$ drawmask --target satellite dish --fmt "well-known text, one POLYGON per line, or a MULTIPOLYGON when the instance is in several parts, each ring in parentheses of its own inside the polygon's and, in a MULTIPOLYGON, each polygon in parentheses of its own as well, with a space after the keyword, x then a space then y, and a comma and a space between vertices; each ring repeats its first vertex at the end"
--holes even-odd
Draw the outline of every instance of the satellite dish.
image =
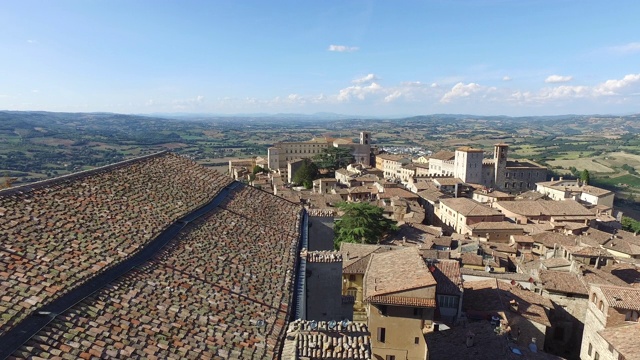
POLYGON ((314 320, 315 321, 311 321, 309 325, 312 330, 316 330, 318 326, 317 322, 314 320))
POLYGON ((331 320, 330 322, 329 320, 328 326, 330 330, 331 330, 335 329, 337 324, 335 320, 331 320))
POLYGON ((341 323, 342 327, 345 328, 350 324, 348 323, 350 323, 348 319, 344 319, 341 323))
POLYGON ((265 321, 263 319, 259 319, 258 321, 257 319, 256 326, 260 327, 265 326, 265 321))

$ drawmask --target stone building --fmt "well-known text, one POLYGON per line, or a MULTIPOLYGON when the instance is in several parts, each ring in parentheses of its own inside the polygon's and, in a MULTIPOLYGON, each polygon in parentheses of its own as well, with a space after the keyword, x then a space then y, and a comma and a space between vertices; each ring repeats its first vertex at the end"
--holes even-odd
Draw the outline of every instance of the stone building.
POLYGON ((366 305, 368 321, 368 326, 372 333, 372 352, 375 358, 390 359, 422 360, 427 358, 427 348, 424 333, 431 331, 436 303, 436 282, 417 248, 413 247, 382 253, 372 253, 364 279, 364 301, 366 305))
POLYGON ((640 289, 624 287, 599 285, 592 285, 589 290, 589 300, 580 355, 581 359, 615 360, 628 359, 638 359, 640 355, 640 345, 638 341, 640 334, 640 326, 638 322, 640 310, 640 289))
POLYGON ((447 152, 436 153, 429 161, 429 175, 452 176, 461 179, 464 183, 477 184, 489 188, 510 192, 521 192, 535 189, 537 182, 545 181, 547 173, 546 168, 534 162, 526 160, 508 160, 508 144, 501 143, 494 146, 494 154, 493 159, 485 159, 483 150, 466 147, 458 148, 455 153, 447 152))
POLYGON ((353 143, 350 139, 315 138, 309 141, 299 142, 279 142, 268 148, 267 161, 268 166, 271 170, 286 169, 288 161, 310 158, 322 153, 324 149, 331 147, 346 147, 351 149, 356 162, 368 166, 370 165, 371 143, 370 133, 366 132, 360 132, 360 143, 353 143))

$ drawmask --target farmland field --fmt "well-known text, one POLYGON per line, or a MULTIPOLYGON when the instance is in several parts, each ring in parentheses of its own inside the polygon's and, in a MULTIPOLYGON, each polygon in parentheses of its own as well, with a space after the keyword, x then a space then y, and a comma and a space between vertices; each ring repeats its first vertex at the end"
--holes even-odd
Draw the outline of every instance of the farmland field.
POLYGON ((548 164, 554 167, 561 166, 559 167, 566 168, 575 167, 578 169, 586 169, 591 172, 596 173, 614 173, 615 170, 600 163, 596 162, 591 158, 579 158, 575 159, 555 160, 546 161, 548 164))

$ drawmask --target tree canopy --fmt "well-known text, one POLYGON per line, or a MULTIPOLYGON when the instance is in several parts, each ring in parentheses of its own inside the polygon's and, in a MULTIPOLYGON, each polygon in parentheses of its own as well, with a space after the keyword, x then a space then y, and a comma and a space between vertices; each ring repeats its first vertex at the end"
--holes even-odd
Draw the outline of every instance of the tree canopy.
POLYGON ((340 202, 335 206, 344 212, 343 216, 335 221, 334 231, 335 235, 334 244, 336 248, 339 248, 341 242, 377 244, 385 233, 399 229, 396 222, 383 216, 383 209, 368 203, 354 203, 340 202))
POLYGON ((309 159, 304 159, 304 160, 301 166, 295 173, 291 181, 295 184, 304 186, 307 189, 311 189, 313 186, 313 181, 318 175, 318 169, 316 165, 309 159))
POLYGON ((623 215, 621 223, 622 225, 622 229, 627 231, 634 232, 640 232, 640 222, 629 217, 623 215))
POLYGON ((345 167, 349 164, 356 162, 352 154, 352 149, 348 147, 338 147, 330 146, 322 150, 322 153, 318 154, 313 157, 313 161, 317 164, 318 168, 325 169, 330 171, 334 171, 340 168, 345 167))
POLYGON ((590 182, 590 174, 588 170, 586 169, 584 169, 580 174, 580 180, 584 183, 589 184, 590 182))

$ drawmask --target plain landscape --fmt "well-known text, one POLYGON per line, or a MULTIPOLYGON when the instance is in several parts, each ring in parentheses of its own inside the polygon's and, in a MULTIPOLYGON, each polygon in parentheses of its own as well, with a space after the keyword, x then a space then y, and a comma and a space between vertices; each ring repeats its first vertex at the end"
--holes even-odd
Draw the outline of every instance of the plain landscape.
POLYGON ((552 176, 571 177, 586 169, 591 173, 591 184, 616 191, 617 207, 636 219, 640 218, 638 202, 640 191, 640 115, 615 116, 583 115, 520 117, 453 115, 431 115, 392 119, 378 118, 356 118, 332 114, 319 114, 315 116, 280 115, 262 116, 232 116, 192 115, 150 116, 103 113, 66 113, 1 111, 0 116, 0 175, 5 186, 32 182, 164 150, 188 156, 199 163, 226 173, 229 159, 266 157, 268 147, 280 141, 303 141, 322 136, 357 138, 359 131, 371 131, 374 144, 393 152, 402 152, 418 156, 420 152, 451 150, 461 146, 472 146, 490 150, 496 141, 510 144, 510 158, 530 159, 549 167, 552 176))

